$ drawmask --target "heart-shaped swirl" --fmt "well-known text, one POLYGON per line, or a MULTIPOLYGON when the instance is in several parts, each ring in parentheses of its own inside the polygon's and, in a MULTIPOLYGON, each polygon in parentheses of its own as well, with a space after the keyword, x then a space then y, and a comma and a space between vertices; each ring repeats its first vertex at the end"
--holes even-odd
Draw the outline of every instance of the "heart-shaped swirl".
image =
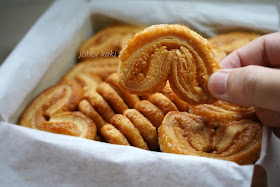
POLYGON ((51 87, 45 90, 36 97, 30 104, 23 113, 19 120, 18 124, 27 127, 46 131, 60 134, 64 134, 86 138, 90 139, 94 139, 96 135, 96 125, 87 117, 83 114, 79 112, 71 112, 76 109, 83 96, 83 91, 80 85, 75 81, 65 81, 51 87))
POLYGON ((262 124, 248 120, 236 121, 222 124, 216 130, 208 127, 207 122, 204 118, 184 112, 169 112, 165 117, 162 124, 158 130, 160 148, 164 152, 189 155, 200 156, 233 161, 239 164, 252 164, 259 158, 261 146, 262 132, 262 124))
POLYGON ((167 80, 169 79, 171 87, 175 94, 183 100, 192 104, 207 103, 211 103, 215 101, 209 92, 207 86, 208 79, 211 74, 220 68, 220 67, 216 59, 216 54, 210 45, 208 41, 195 32, 184 26, 176 25, 156 25, 148 28, 132 37, 120 54, 121 62, 118 71, 118 81, 121 88, 132 93, 141 94, 149 94, 161 91, 165 85, 167 80))

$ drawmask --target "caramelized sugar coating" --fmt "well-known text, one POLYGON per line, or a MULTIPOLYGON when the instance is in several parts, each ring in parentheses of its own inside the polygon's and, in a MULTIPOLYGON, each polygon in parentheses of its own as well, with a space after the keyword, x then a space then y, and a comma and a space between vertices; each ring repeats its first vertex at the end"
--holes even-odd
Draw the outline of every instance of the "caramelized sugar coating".
POLYGON ((86 56, 81 59, 85 59, 92 58, 98 56, 106 55, 107 52, 112 53, 110 52, 114 52, 113 55, 118 55, 120 51, 122 48, 131 37, 136 33, 144 29, 145 27, 138 26, 120 25, 118 26, 114 26, 108 27, 98 32, 86 41, 83 44, 78 51, 78 56, 80 56, 80 53, 92 53, 95 55, 84 55, 86 56))
POLYGON ((85 100, 82 100, 79 104, 78 108, 80 112, 81 112, 87 116, 96 124, 98 131, 100 131, 100 130, 106 123, 105 121, 98 113, 88 101, 84 99, 85 100))
POLYGON ((157 134, 156 129, 148 119, 143 116, 140 112, 134 109, 129 109, 125 111, 124 111, 123 115, 127 117, 133 124, 138 130, 143 138, 147 144, 150 150, 157 150, 158 148, 158 138, 157 134))
POLYGON ((103 80, 111 74, 117 72, 118 66, 120 61, 118 57, 113 57, 109 58, 91 58, 93 59, 83 61, 77 64, 71 69, 66 73, 62 79, 62 81, 76 79, 76 77, 80 75, 81 74, 92 75, 96 75, 100 77, 103 80))
POLYGON ((101 129, 100 131, 102 135, 106 141, 107 142, 112 144, 125 145, 130 145, 126 138, 124 136, 117 128, 110 124, 105 124, 101 129))
POLYGON ((107 102, 114 110, 117 113, 122 114, 128 107, 124 102, 123 100, 118 94, 108 83, 104 82, 102 82, 97 88, 96 90, 107 102))
POLYGON ((162 124, 158 130, 160 148, 164 152, 189 155, 200 156, 225 160, 233 161, 239 164, 253 164, 259 157, 261 148, 262 132, 262 124, 248 120, 237 121, 225 123, 215 130, 208 127, 207 122, 201 117, 184 112, 169 112, 165 117, 162 124))
POLYGON ((125 47, 120 53, 121 62, 118 71, 118 81, 121 88, 130 92, 130 93, 143 94, 149 94, 161 91, 165 85, 168 79, 172 89, 177 96, 186 102, 194 104, 207 103, 211 103, 215 101, 209 92, 207 87, 207 83, 210 75, 220 68, 220 67, 216 58, 216 54, 208 41, 195 32, 184 26, 176 25, 154 25, 137 34, 130 39, 125 47))
POLYGON ((94 122, 86 116, 80 112, 65 112, 57 114, 56 114, 50 117, 48 121, 40 116, 39 117, 38 115, 37 121, 41 121, 37 124, 37 129, 49 132, 74 136, 90 139, 95 139, 97 130, 94 122))
POLYGON ((111 117, 115 114, 111 107, 109 105, 105 100, 99 93, 95 92, 90 92, 90 95, 86 95, 85 99, 89 101, 89 102, 98 113, 107 123, 110 123, 111 117))
POLYGON ((128 93, 129 92, 123 91, 123 90, 119 88, 119 86, 117 82, 117 73, 115 73, 111 74, 111 75, 107 77, 105 81, 109 84, 110 84, 113 89, 114 87, 114 89, 118 94, 119 95, 122 97, 125 102, 129 107, 129 108, 133 108, 135 104, 139 101, 140 101, 139 97, 137 95, 128 93))
POLYGON ((153 104, 150 102, 146 100, 142 100, 137 103, 135 103, 137 104, 133 107, 137 110, 142 114, 157 128, 160 126, 164 117, 164 113, 158 108, 153 104))
POLYGON ((253 107, 246 107, 233 104, 219 100, 211 104, 203 104, 194 106, 190 106, 190 108, 189 112, 197 115, 202 116, 210 122, 209 124, 214 127, 218 127, 222 123, 224 123, 230 121, 238 121, 244 119, 249 119, 254 121, 258 119, 257 118, 255 111, 253 107))
POLYGON ((36 129, 38 124, 36 120, 38 117, 47 119, 56 114, 69 111, 73 111, 77 107, 83 96, 83 91, 80 85, 75 81, 66 81, 55 85, 41 92, 29 105, 22 114, 19 120, 19 125, 36 129))
POLYGON ((111 124, 115 126, 116 128, 120 130, 120 131, 128 140, 133 146, 144 149, 148 150, 148 148, 147 143, 146 143, 138 130, 128 118, 123 115, 119 114, 115 114, 111 119, 111 124))
POLYGON ((80 85, 75 81, 66 81, 53 86, 45 90, 38 95, 29 105, 22 114, 19 120, 18 124, 27 127, 42 130, 59 134, 63 134, 85 138, 94 139, 96 135, 96 125, 86 116, 79 112, 72 112, 78 105, 83 95, 83 91, 80 85))
POLYGON ((168 113, 170 111, 178 111, 178 109, 174 103, 164 95, 161 93, 157 93, 150 95, 148 99, 148 100, 160 109, 164 114, 164 115, 168 113))
POLYGON ((172 90, 170 86, 169 82, 168 80, 165 86, 161 92, 167 97, 176 105, 179 110, 184 112, 185 111, 187 112, 189 109, 189 104, 188 104, 179 98, 172 90))
POLYGON ((209 41, 212 46, 216 51, 218 55, 218 60, 220 61, 224 58, 229 54, 237 49, 238 49, 246 45, 256 38, 260 37, 260 35, 255 33, 243 32, 229 32, 231 33, 221 34, 216 36, 209 39, 209 41))

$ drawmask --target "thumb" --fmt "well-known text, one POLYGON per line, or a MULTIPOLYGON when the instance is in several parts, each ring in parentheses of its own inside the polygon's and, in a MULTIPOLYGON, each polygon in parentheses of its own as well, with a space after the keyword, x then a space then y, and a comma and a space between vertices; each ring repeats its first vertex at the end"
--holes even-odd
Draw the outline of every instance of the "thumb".
POLYGON ((273 111, 280 112, 280 70, 276 69, 268 68, 260 66, 255 66, 252 65, 234 69, 224 69, 214 73, 210 77, 208 83, 208 88, 211 94, 218 99, 237 104, 245 106, 250 106, 259 107, 273 111))

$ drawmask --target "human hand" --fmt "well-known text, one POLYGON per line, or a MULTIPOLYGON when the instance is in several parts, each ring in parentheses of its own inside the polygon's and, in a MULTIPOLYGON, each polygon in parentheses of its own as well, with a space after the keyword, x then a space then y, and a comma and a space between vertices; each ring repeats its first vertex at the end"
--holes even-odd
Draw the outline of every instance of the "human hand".
POLYGON ((256 39, 247 45, 233 52, 220 62, 220 64, 223 69, 211 75, 208 84, 208 88, 211 94, 218 99, 244 106, 254 106, 257 114, 260 120, 264 125, 271 126, 275 135, 280 138, 280 62, 280 32, 277 33, 269 34, 256 39))

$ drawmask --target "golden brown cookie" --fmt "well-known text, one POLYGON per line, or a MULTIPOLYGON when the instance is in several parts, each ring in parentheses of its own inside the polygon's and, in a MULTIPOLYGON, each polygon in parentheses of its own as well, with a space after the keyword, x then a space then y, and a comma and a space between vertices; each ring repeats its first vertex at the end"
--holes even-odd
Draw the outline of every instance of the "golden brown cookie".
POLYGON ((113 89, 114 87, 114 89, 118 94, 119 95, 122 97, 125 102, 129 107, 129 108, 133 108, 135 104, 139 101, 140 101, 139 97, 137 95, 128 93, 129 92, 124 91, 120 89, 118 84, 117 81, 117 73, 115 73, 111 74, 111 75, 107 77, 105 81, 109 84, 110 84, 113 89))
POLYGON ((101 131, 100 131, 103 137, 105 138, 106 142, 113 144, 124 145, 130 145, 127 140, 124 136, 117 128, 110 124, 105 124, 101 129, 101 131))
POLYGON ((79 104, 78 108, 80 112, 84 113, 87 117, 88 116, 96 125, 99 132, 100 130, 103 126, 104 125, 106 124, 105 120, 104 120, 87 100, 82 100, 79 104))
POLYGON ((115 113, 114 112, 108 104, 101 95, 96 92, 91 92, 90 95, 88 95, 85 97, 97 112, 101 115, 104 120, 108 123, 110 122, 111 118, 115 113))
POLYGON ((123 100, 118 94, 108 83, 104 82, 103 82, 99 84, 96 90, 107 102, 114 110, 117 113, 122 114, 128 107, 124 102, 123 100))
POLYGON ((157 128, 160 126, 164 117, 164 113, 158 108, 150 102, 146 100, 143 100, 136 103, 137 104, 133 107, 137 110, 142 114, 157 128))
POLYGON ((77 107, 83 96, 83 91, 80 85, 75 81, 66 81, 55 85, 45 90, 38 95, 29 105, 22 114, 19 120, 18 124, 26 127, 35 128, 36 130, 38 123, 35 121, 39 114, 43 118, 47 119, 56 114, 69 111, 73 111, 77 107))
POLYGON ((178 111, 178 109, 174 103, 164 95, 161 93, 156 93, 151 95, 150 95, 148 99, 151 103, 158 107, 164 114, 166 114, 171 111, 178 111))
POLYGON ((40 115, 38 115, 36 120, 37 122, 36 128, 40 130, 60 134, 68 135, 85 138, 90 139, 95 139, 97 130, 95 125, 93 121, 83 114, 79 112, 64 112, 53 115, 52 115, 48 121, 43 117, 40 115))
POLYGON ((157 134, 156 129, 151 123, 148 119, 147 119, 138 111, 134 109, 127 109, 129 110, 125 110, 123 114, 124 115, 129 119, 138 130, 143 138, 147 144, 150 150, 157 150, 158 148, 158 138, 157 134))
POLYGON ((198 116, 184 112, 169 112, 165 117, 162 124, 158 130, 160 148, 164 152, 189 155, 200 156, 225 160, 233 161, 239 164, 252 164, 256 162, 260 155, 262 135, 262 124, 248 120, 237 121, 225 123, 221 125, 215 130, 208 127, 206 120, 198 116))
POLYGON ((148 150, 148 147, 146 143, 138 130, 128 118, 121 114, 115 114, 111 119, 111 124, 115 126, 128 140, 130 143, 131 144, 136 147, 148 150))
POLYGON ((176 95, 186 102, 194 104, 207 103, 211 103, 215 101, 207 87, 209 76, 220 68, 215 52, 208 41, 195 32, 184 26, 178 25, 166 25, 155 25, 148 28, 132 37, 124 48, 120 53, 120 58, 121 62, 118 71, 118 81, 121 88, 135 94, 150 94, 160 92, 165 85, 168 79, 172 89, 176 95))
POLYGON ((184 112, 189 110, 189 104, 188 104, 179 98, 172 90, 170 86, 169 82, 168 80, 165 86, 161 92, 166 96, 176 105, 179 110, 184 112))

